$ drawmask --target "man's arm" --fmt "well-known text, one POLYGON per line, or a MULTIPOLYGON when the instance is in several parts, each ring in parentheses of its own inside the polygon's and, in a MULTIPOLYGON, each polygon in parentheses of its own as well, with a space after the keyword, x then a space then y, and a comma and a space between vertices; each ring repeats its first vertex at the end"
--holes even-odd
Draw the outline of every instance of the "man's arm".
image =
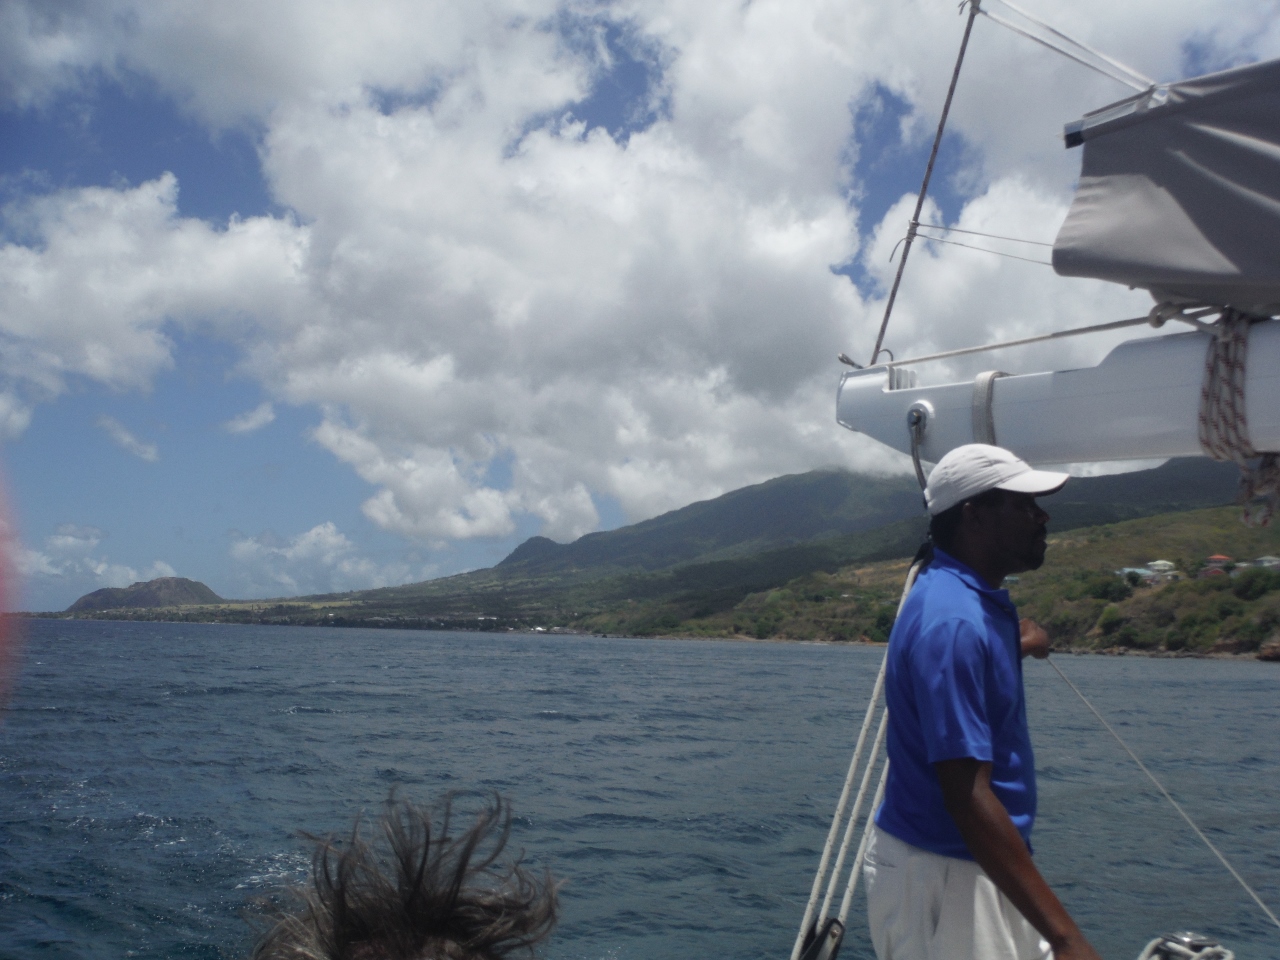
POLYGON ((1023 915, 1046 938, 1053 950, 1055 960, 1101 960, 1098 955, 1038 871, 1022 837, 990 785, 991 764, 970 757, 939 762, 934 765, 943 791, 946 806, 977 863, 1023 915))

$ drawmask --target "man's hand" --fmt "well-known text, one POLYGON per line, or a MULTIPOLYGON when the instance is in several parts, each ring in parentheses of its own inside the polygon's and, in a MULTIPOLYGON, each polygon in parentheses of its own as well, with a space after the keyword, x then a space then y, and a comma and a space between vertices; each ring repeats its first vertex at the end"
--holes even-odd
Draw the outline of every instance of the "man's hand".
POLYGON ((1031 656, 1037 659, 1046 659, 1050 653, 1050 641, 1047 633, 1039 624, 1028 618, 1022 618, 1020 622, 1021 650, 1021 657, 1031 656))
POLYGON ((1054 960, 1102 960, 1038 871, 1024 841, 990 785, 991 764, 968 757, 938 762, 934 766, 943 792, 945 804, 975 860, 1000 890, 1049 943, 1053 950, 1054 960))

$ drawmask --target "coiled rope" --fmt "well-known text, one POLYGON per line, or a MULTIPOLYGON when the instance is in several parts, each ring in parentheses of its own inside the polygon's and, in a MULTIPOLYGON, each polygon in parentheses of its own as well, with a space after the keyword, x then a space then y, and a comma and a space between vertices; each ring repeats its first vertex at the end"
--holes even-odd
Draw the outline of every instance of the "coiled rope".
POLYGON ((1214 335, 1206 352, 1204 381, 1202 385, 1199 418, 1199 441, 1204 452, 1214 460, 1236 462, 1242 470, 1239 500, 1243 505, 1243 520, 1251 526, 1267 526, 1280 503, 1280 457, 1275 453, 1261 453, 1253 447, 1249 435, 1245 389, 1249 331, 1252 324, 1261 320, 1228 307, 1211 329, 1214 335))

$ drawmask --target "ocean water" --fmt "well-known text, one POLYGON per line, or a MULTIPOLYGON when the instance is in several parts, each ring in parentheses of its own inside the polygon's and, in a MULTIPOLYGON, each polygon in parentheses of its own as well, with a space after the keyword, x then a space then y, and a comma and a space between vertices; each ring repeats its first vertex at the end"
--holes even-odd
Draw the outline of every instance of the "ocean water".
MULTIPOLYGON (((0 729, 0 955, 6 958, 241 957, 253 942, 243 914, 252 899, 306 874, 310 850, 297 831, 344 833, 358 812, 376 813, 389 791, 426 801, 448 790, 500 790, 515 807, 514 844, 563 880, 563 918, 546 952, 554 960, 664 960, 668 958, 786 958, 881 650, 852 646, 197 625, 38 621, 31 622, 20 680, 0 729)), ((1280 935, 1045 664, 1030 662, 1025 671, 1042 788, 1036 844, 1040 866, 1107 958, 1133 958, 1156 933, 1189 927, 1216 935, 1244 958, 1280 957, 1280 935)), ((1273 908, 1280 905, 1280 666, 1254 662, 1065 657, 1060 663, 1273 908)), ((871 957, 859 903, 841 957, 871 957)))

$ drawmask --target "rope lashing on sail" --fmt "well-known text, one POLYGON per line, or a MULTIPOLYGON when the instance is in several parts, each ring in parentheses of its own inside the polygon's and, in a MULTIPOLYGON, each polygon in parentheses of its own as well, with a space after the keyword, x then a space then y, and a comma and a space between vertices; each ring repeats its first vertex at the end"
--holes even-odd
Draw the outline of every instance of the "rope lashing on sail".
POLYGON ((1243 520, 1251 526, 1267 526, 1280 503, 1280 459, 1275 452, 1261 453, 1250 442, 1245 391, 1249 328, 1261 319, 1227 308, 1211 329, 1213 336, 1207 349, 1199 412, 1199 439, 1204 452, 1214 460, 1236 462, 1242 470, 1239 500, 1243 505, 1243 520))
POLYGON ((1280 920, 1214 844, 1208 838, 1137 755, 1102 716, 1090 701, 1062 671, 1050 657, 1047 661, 1067 685, 1080 699, 1100 723, 1111 735, 1190 827, 1199 838, 1217 858, 1262 910, 1273 924, 1280 928, 1280 920))
POLYGON ((1025 20, 1046 31, 1062 43, 1057 43, 1036 34, 986 9, 979 11, 988 19, 1069 59, 1127 86, 1142 92, 1156 87, 1157 83, 1119 61, 1087 45, 1034 16, 1008 0, 995 0, 1025 20), (1092 62, 1088 57, 1096 58, 1092 62))

